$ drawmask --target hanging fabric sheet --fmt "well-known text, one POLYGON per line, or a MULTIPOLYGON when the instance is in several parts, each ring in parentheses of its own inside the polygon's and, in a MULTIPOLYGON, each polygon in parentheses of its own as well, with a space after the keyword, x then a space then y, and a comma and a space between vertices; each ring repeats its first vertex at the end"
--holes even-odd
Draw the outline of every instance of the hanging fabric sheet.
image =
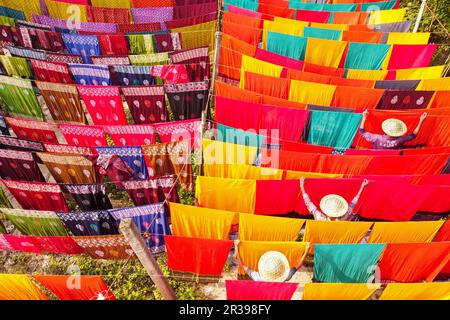
POLYGON ((312 111, 311 121, 308 139, 308 143, 318 145, 331 146, 340 149, 345 149, 351 146, 361 119, 363 115, 343 112, 317 111, 312 111))
POLYGON ((197 118, 200 118, 202 111, 205 111, 209 97, 209 82, 190 82, 192 83, 178 84, 166 84, 164 87, 169 100, 171 109, 174 116, 175 120, 185 120, 197 118))
MULTIPOLYGON (((128 85, 136 86, 143 85, 147 86, 150 85, 155 84, 155 80, 152 74, 152 66, 138 66, 120 65, 116 65, 112 67, 112 72, 114 84, 122 86, 130 86, 128 85)), ((133 88, 129 88, 130 90, 133 88)))
POLYGON ((92 259, 120 260, 125 260, 136 257, 133 251, 128 242, 123 235, 103 235, 101 236, 83 236, 71 237, 86 253, 90 255, 92 259))
POLYGON ((177 179, 175 175, 153 178, 148 180, 128 181, 123 181, 123 186, 136 206, 139 206, 164 202, 164 201, 179 202, 178 194, 176 189, 177 179))
POLYGON ((336 86, 310 82, 292 80, 290 90, 289 96, 289 100, 302 103, 309 104, 325 106, 330 106, 334 93, 336 89, 336 86))
POLYGON ((22 33, 26 32, 27 36, 26 36, 29 40, 31 44, 33 49, 55 52, 59 52, 64 53, 65 50, 64 43, 61 33, 53 31, 44 30, 40 30, 35 28, 30 28, 26 29, 21 27, 22 33))
POLYGON ((329 221, 307 220, 305 232, 304 236, 304 240, 315 244, 356 244, 361 242, 373 224, 369 222, 341 221, 329 221))
POLYGON ((130 24, 130 14, 128 8, 106 8, 89 6, 88 8, 89 15, 93 23, 94 22, 103 23, 126 24, 130 24))
POLYGON ((9 115, 16 115, 18 116, 35 118, 43 120, 43 114, 35 93, 32 86, 31 81, 22 79, 9 77, 0 75, 0 101, 2 101, 5 108, 9 115))
POLYGON ((285 34, 273 32, 268 31, 267 40, 267 50, 278 54, 298 60, 304 60, 305 58, 306 46, 307 38, 303 37, 285 34))
POLYGON ((182 237, 176 236, 165 236, 166 245, 167 247, 168 265, 169 269, 175 272, 189 273, 200 276, 220 277, 221 274, 233 243, 233 241, 182 237))
POLYGON ((27 275, 7 274, 0 274, 0 300, 48 300, 48 297, 29 279, 27 275))
POLYGON ((389 280, 399 282, 431 282, 443 268, 450 259, 450 242, 434 242, 430 243, 415 243, 411 244, 405 243, 388 243, 379 266, 380 270, 381 280, 389 280))
POLYGON ((378 109, 402 110, 409 109, 426 109, 434 94, 434 91, 414 91, 392 90, 386 90, 384 93, 379 105, 378 109))
MULTIPOLYGON (((53 144, 45 143, 44 146, 46 152, 58 154, 62 154, 83 155, 92 155, 96 152, 93 148, 87 147, 80 147, 67 145, 53 144)), ((37 150, 40 151, 45 151, 43 150, 37 150)))
POLYGON ((149 124, 168 121, 168 112, 165 104, 164 87, 162 86, 145 86, 141 87, 137 86, 131 87, 122 87, 121 89, 132 115, 133 119, 136 124, 149 124))
POLYGON ((383 291, 383 292, 379 298, 379 300, 450 300, 450 284, 447 282, 437 282, 435 283, 389 283, 383 291))
POLYGON ((430 63, 437 48, 437 44, 430 44, 428 45, 393 45, 391 54, 387 68, 390 70, 401 69, 414 68, 427 67, 430 63))
POLYGON ((290 300, 297 289, 298 283, 263 282, 259 281, 229 280, 225 280, 227 300, 290 300))
POLYGON ((27 182, 3 180, 3 182, 19 203, 23 209, 55 211, 68 211, 68 207, 62 193, 61 189, 58 184, 51 183, 27 182))
POLYGON ((68 231, 59 219, 55 212, 49 211, 41 211, 37 212, 32 210, 10 209, 1 209, 1 211, 5 216, 5 218, 12 222, 17 229, 24 235, 53 236, 65 236, 69 235, 68 231))
POLYGON ((390 222, 376 222, 371 232, 368 242, 373 243, 420 243, 431 242, 444 223, 444 221, 423 221, 419 222, 398 222, 394 223, 390 222))
POLYGON ((153 38, 151 34, 128 34, 126 37, 128 42, 130 55, 131 54, 139 55, 144 54, 149 54, 154 52, 153 43, 153 38))
POLYGON ((94 35, 84 35, 68 34, 66 33, 62 35, 69 54, 81 55, 85 64, 91 64, 92 62, 90 56, 96 56, 100 55, 100 47, 98 37, 94 35))
POLYGON ((31 78, 32 74, 31 70, 27 61, 25 58, 17 57, 5 56, 1 55, 0 57, 0 61, 2 65, 5 70, 7 75, 12 76, 31 78))
POLYGON ((44 153, 37 153, 38 157, 42 160, 58 183, 87 184, 94 184, 98 182, 98 175, 92 162, 81 156, 71 156, 69 157, 61 155, 56 155, 44 153))
POLYGON ((168 54, 167 52, 163 52, 161 53, 143 54, 133 55, 129 55, 129 58, 132 65, 144 66, 159 65, 163 65, 168 64, 168 54))
POLYGON ((201 122, 198 118, 193 120, 179 121, 173 121, 166 123, 159 123, 154 125, 154 128, 160 139, 162 143, 181 141, 185 140, 190 141, 190 148, 200 148, 201 146, 202 135, 201 126, 201 122))
MULTIPOLYGON (((114 56, 127 55, 129 52, 127 40, 125 36, 121 34, 117 34, 111 35, 98 35, 98 39, 100 47, 102 54, 109 57, 114 58, 114 56)), ((90 57, 94 64, 98 64, 94 62, 94 56, 90 57)), ((107 65, 113 65, 112 63, 107 65)), ((125 59, 128 61, 128 58, 125 59)))
POLYGON ((314 246, 315 251, 314 260, 314 272, 313 279, 321 282, 338 283, 369 283, 380 257, 386 246, 385 244, 318 244, 314 246))
POLYGON ((196 198, 198 205, 204 207, 237 212, 250 213, 254 213, 256 201, 256 181, 252 180, 247 180, 225 179, 199 176, 198 175, 196 183, 196 198))
POLYGON ((57 125, 64 136, 66 140, 69 145, 90 147, 97 146, 104 146, 108 145, 103 127, 99 126, 70 125, 62 124, 57 125))
POLYGON ((53 119, 57 122, 82 123, 86 123, 86 118, 80 100, 77 88, 73 85, 69 85, 45 82, 37 81, 36 84, 51 114, 53 119))
POLYGON ((171 233, 165 211, 165 205, 161 203, 139 207, 128 208, 109 210, 110 214, 116 219, 116 222, 119 226, 121 219, 132 219, 140 233, 141 233, 146 241, 147 246, 153 254, 161 253, 166 251, 166 248, 164 238, 165 235, 170 235, 171 233))
POLYGON ((65 226, 65 227, 71 231, 74 236, 88 236, 109 235, 120 234, 114 220, 111 216, 108 211, 85 211, 83 212, 56 212, 56 214, 65 226))
POLYGON ((32 59, 30 61, 35 75, 38 80, 43 81, 57 83, 61 83, 70 84, 74 82, 69 72, 68 66, 64 63, 44 61, 42 60, 36 60, 32 59))
POLYGON ((62 54, 60 53, 46 53, 47 59, 50 62, 70 63, 79 63, 79 64, 83 63, 83 59, 82 59, 81 55, 62 54))
POLYGON ((109 87, 99 86, 76 86, 85 105, 93 120, 94 124, 99 125, 114 125, 127 124, 126 117, 123 109, 122 100, 120 94, 119 87, 107 86, 109 87))
POLYGON ((0 174, 1 178, 8 180, 25 181, 34 181, 36 182, 45 181, 45 180, 31 152, 17 151, 14 150, 0 149, 0 174))
POLYGON ((110 126, 102 127, 105 131, 111 138, 116 146, 135 146, 150 145, 155 143, 155 130, 153 126, 149 125, 125 125, 121 126, 110 126))
POLYGON ((198 207, 173 203, 169 203, 170 211, 173 235, 184 237, 210 239, 223 240, 227 240, 229 235, 232 223, 236 220, 236 213, 227 211, 217 210, 198 207))
POLYGON ((100 85, 107 86, 112 84, 109 70, 108 66, 104 66, 83 64, 69 64, 70 71, 74 78, 77 84, 83 85, 87 85, 100 86, 100 85))
POLYGON ((146 166, 142 150, 140 146, 137 147, 98 147, 96 148, 99 155, 103 155, 108 156, 117 155, 132 169, 133 173, 133 180, 143 180, 148 177, 147 166, 146 166))
POLYGON ((143 23, 162 22, 174 19, 174 7, 160 7, 158 8, 131 8, 131 13, 135 24, 143 23))
POLYGON ((305 219, 296 219, 264 216, 263 216, 240 213, 239 216, 239 240, 264 241, 296 241, 305 222, 305 219))
POLYGON ((51 275, 53 276, 34 275, 33 278, 50 291, 61 300, 116 300, 114 294, 109 289, 103 280, 100 276, 89 276, 85 275, 74 278, 73 276, 59 276, 51 275))
POLYGON ((58 141, 55 133, 55 129, 53 125, 49 123, 45 122, 29 120, 24 120, 15 118, 5 117, 8 124, 18 138, 39 141, 44 142, 57 143, 58 141))
POLYGON ((353 42, 349 42, 348 51, 346 57, 344 67, 350 69, 378 70, 381 68, 383 62, 386 58, 391 47, 391 45, 387 44, 378 44, 353 42))
POLYGON ((378 105, 382 97, 386 90, 380 90, 369 88, 365 88, 349 86, 340 86, 338 85, 335 91, 333 99, 331 105, 340 108, 350 108, 356 111, 370 109, 375 109, 378 105))
POLYGON ((28 238, 38 247, 40 251, 47 253, 62 254, 76 254, 78 255, 83 253, 83 250, 73 241, 71 237, 67 236, 50 236, 52 237, 44 236, 34 236, 28 238))
POLYGON ((102 210, 111 209, 112 207, 111 203, 106 192, 106 184, 68 184, 63 186, 72 196, 80 207, 80 210, 86 211, 97 210, 102 210))
POLYGON ((194 189, 194 184, 190 145, 189 141, 178 141, 176 142, 172 142, 150 146, 143 146, 142 151, 145 156, 146 163, 149 169, 149 176, 154 177, 159 177, 176 174, 178 178, 180 186, 190 191, 194 189))
POLYGON ((181 36, 179 33, 166 33, 162 34, 154 34, 153 37, 155 45, 156 52, 168 52, 179 51, 182 49, 181 45, 182 41, 181 36))
POLYGON ((22 48, 11 46, 7 46, 6 48, 12 56, 22 57, 24 58, 40 60, 46 60, 48 55, 47 52, 40 51, 32 49, 22 48))
POLYGON ((92 57, 92 61, 94 65, 105 65, 109 66, 120 65, 129 65, 130 61, 128 55, 124 55, 110 56, 104 55, 102 56, 94 56, 92 57))
POLYGON ((366 284, 344 283, 306 283, 305 288, 303 294, 302 300, 368 300, 373 294, 379 286, 374 284, 366 284))
POLYGON ((319 65, 337 68, 339 65, 344 52, 348 42, 330 40, 313 38, 308 38, 307 43, 305 57, 305 62, 319 65))

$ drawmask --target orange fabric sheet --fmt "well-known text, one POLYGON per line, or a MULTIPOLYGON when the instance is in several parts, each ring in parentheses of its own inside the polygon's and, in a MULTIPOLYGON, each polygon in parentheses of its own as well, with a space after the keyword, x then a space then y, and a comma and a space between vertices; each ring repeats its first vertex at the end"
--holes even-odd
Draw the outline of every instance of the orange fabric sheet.
POLYGON ((333 15, 334 15, 333 22, 335 24, 345 24, 352 25, 365 24, 368 18, 369 14, 368 12, 334 12, 333 15))
POLYGON ((337 86, 331 105, 337 107, 345 108, 349 108, 357 110, 374 109, 376 108, 385 90, 380 89, 376 89, 355 87, 337 86))
POLYGON ((238 80, 240 79, 240 71, 242 60, 242 54, 250 56, 254 56, 256 51, 256 47, 249 44, 244 41, 237 39, 223 33, 222 37, 220 59, 219 74, 223 75, 230 78, 238 80))
POLYGON ((326 84, 330 84, 331 80, 331 77, 326 75, 316 74, 318 73, 307 72, 290 69, 288 69, 287 74, 287 78, 290 79, 303 81, 321 83, 326 84))
POLYGON ((257 28, 240 23, 240 24, 229 21, 223 20, 223 33, 228 35, 246 42, 247 43, 255 46, 259 43, 262 33, 262 29, 257 28))
POLYGON ((315 73, 323 75, 327 75, 337 77, 344 77, 345 71, 345 69, 341 68, 337 68, 329 67, 306 62, 305 61, 303 71, 308 72, 315 73))
POLYGON ((271 96, 284 99, 288 99, 289 95, 290 85, 290 79, 277 78, 249 72, 245 72, 245 85, 244 89, 259 93, 265 95, 271 96))
POLYGON ((437 91, 434 96, 433 100, 430 105, 429 108, 446 108, 450 107, 450 90, 448 91, 437 91))
POLYGON ((344 41, 353 42, 374 43, 379 43, 381 42, 381 38, 383 34, 382 32, 377 32, 355 31, 344 31, 342 40, 344 41))
POLYGON ((225 98, 234 99, 246 102, 257 103, 262 103, 262 99, 260 95, 256 93, 241 89, 240 88, 220 81, 216 81, 215 86, 215 92, 216 96, 224 97, 225 98))
POLYGON ((377 222, 372 229, 368 242, 371 243, 420 243, 431 242, 436 234, 445 221, 422 221, 418 222, 412 221, 410 222, 377 222))
POLYGON ((346 78, 332 77, 331 78, 330 84, 338 86, 362 87, 365 88, 372 88, 376 85, 375 84, 376 81, 372 80, 349 79, 346 78))

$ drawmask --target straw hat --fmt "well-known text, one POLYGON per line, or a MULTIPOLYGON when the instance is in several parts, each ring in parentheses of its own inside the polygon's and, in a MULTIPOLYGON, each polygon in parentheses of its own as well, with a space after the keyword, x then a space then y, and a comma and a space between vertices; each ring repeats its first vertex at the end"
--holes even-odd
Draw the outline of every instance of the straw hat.
POLYGON ((320 204, 320 208, 323 213, 328 216, 334 218, 338 218, 344 216, 348 210, 348 204, 346 200, 341 196, 334 194, 329 194, 321 199, 320 204))
POLYGON ((258 263, 258 271, 263 281, 277 282, 281 282, 285 281, 288 276, 290 271, 290 267, 289 262, 284 254, 280 252, 276 251, 268 251, 261 256, 258 263))
POLYGON ((382 130, 388 135, 392 137, 398 137, 402 136, 407 132, 407 128, 406 124, 402 121, 394 118, 389 118, 391 119, 386 119, 382 124, 382 130))

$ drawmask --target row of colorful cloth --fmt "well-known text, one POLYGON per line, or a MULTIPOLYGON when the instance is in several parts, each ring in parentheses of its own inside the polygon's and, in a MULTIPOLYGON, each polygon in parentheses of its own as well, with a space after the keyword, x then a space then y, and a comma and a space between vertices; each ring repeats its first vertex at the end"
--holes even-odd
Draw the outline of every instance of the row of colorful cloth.
POLYGON ((60 300, 117 300, 113 293, 108 287, 101 276, 79 275, 75 275, 71 276, 67 275, 34 275, 30 276, 19 274, 0 274, 0 279, 1 283, 0 290, 0 300, 49 300, 54 296, 60 300), (52 294, 52 297, 48 297, 39 286, 42 286, 52 294))
MULTIPOLYGON (((89 276, 85 275, 73 276, 37 275, 30 276, 15 274, 1 274, 0 277, 2 285, 0 293, 0 300, 48 300, 46 294, 36 286, 35 281, 47 289, 60 300, 116 300, 114 295, 100 276, 89 276), (71 282, 72 286, 68 288, 67 284, 71 282)), ((378 284, 320 283, 305 283, 303 292, 302 300, 367 300, 378 290, 383 290, 378 300, 449 300, 450 283, 442 283, 390 283, 384 286, 378 284)), ((281 283, 225 280, 227 300, 291 300, 298 287, 297 283, 281 283)))
POLYGON ((5 0, 2 5, 6 8, 2 11, 3 14, 24 20, 31 21, 33 15, 43 15, 58 19, 68 20, 75 9, 77 10, 78 20, 82 22, 91 22, 117 24, 128 24, 132 22, 136 24, 144 23, 161 22, 198 16, 206 13, 217 12, 217 2, 209 0, 172 0, 155 2, 143 0, 134 0, 132 6, 131 1, 113 1, 115 2, 100 0, 89 1, 49 0, 32 0, 28 1, 22 0, 13 1, 9 0, 5 0))

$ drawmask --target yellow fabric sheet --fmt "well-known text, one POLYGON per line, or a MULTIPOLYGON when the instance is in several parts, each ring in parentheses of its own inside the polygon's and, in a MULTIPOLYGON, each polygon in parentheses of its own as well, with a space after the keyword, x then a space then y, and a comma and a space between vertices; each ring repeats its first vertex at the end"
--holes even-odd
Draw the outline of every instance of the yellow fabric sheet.
POLYGON ((390 283, 387 285, 379 299, 380 300, 450 300, 450 282, 430 282, 428 283, 390 283))
POLYGON ((444 221, 424 221, 416 222, 413 221, 409 222, 376 222, 373 227, 368 242, 373 243, 418 243, 431 242, 438 231, 443 225, 444 221))
POLYGON ((298 219, 266 216, 246 214, 240 214, 239 223, 239 240, 264 241, 296 241, 300 231, 305 221, 304 219, 298 219))
POLYGON ((87 15, 87 7, 83 5, 79 5, 68 3, 53 1, 49 0, 45 0, 46 5, 50 16, 59 19, 67 20, 70 18, 74 19, 74 18, 78 19, 79 18, 81 22, 88 22, 87 15), (80 14, 78 17, 78 13, 80 14))
POLYGON ((44 293, 25 275, 11 274, 0 274, 0 300, 48 300, 44 293))
POLYGON ((291 19, 275 18, 275 21, 264 20, 263 29, 263 39, 262 37, 263 47, 261 48, 265 49, 267 44, 267 40, 268 32, 273 32, 291 35, 299 36, 303 36, 304 27, 309 25, 307 22, 292 20, 291 19))
POLYGON ((224 240, 228 239, 228 235, 233 221, 235 219, 236 213, 232 212, 198 207, 174 203, 169 203, 173 235, 186 237, 203 238, 209 239, 224 240))
POLYGON ((443 71, 445 67, 444 65, 440 66, 436 66, 420 68, 400 69, 396 70, 396 80, 414 80, 433 79, 437 79, 442 77, 443 71))
MULTIPOLYGON (((258 262, 261 256, 265 253, 269 251, 278 251, 284 254, 287 258, 290 264, 290 267, 294 267, 298 263, 304 252, 306 246, 305 242, 287 242, 277 241, 279 242, 271 241, 241 241, 239 245, 239 251, 240 257, 244 265, 258 272, 258 262)), ((244 274, 244 270, 238 270, 239 274, 244 274)))
POLYGON ((384 10, 372 11, 369 17, 368 25, 369 24, 385 24, 390 23, 399 22, 403 21, 406 13, 406 9, 404 8, 400 8, 402 9, 384 10))
POLYGON ((204 165, 215 164, 252 164, 255 160, 257 155, 258 149, 257 147, 249 146, 242 145, 219 141, 213 140, 203 139, 202 143, 203 149, 204 165))
POLYGON ((307 44, 305 58, 305 62, 329 67, 338 68, 343 54, 348 43, 344 41, 337 41, 324 39, 314 38, 307 38, 307 44))
POLYGON ((199 205, 203 207, 245 213, 254 213, 256 198, 256 180, 245 180, 227 179, 199 176, 198 175, 196 182, 196 198, 199 205))
POLYGON ((311 22, 311 27, 321 28, 325 29, 340 30, 348 30, 349 26, 346 24, 333 24, 323 23, 311 22))
POLYGON ((355 283, 307 283, 306 282, 302 300, 367 300, 376 290, 380 286, 377 284, 355 283))
POLYGON ((107 0, 91 0, 92 7, 93 6, 97 7, 114 8, 131 8, 131 0, 113 0, 115 1, 107 0))
POLYGON ((313 243, 314 244, 350 244, 359 243, 364 237, 372 225, 372 222, 335 221, 329 221, 307 220, 304 237, 304 241, 313 243))
POLYGON ((352 79, 369 80, 384 80, 388 74, 388 70, 365 70, 349 69, 347 73, 346 78, 352 79))
POLYGON ((252 165, 238 164, 209 164, 204 166, 204 172, 205 176, 226 178, 235 179, 243 179, 266 180, 281 180, 283 176, 283 170, 253 166, 252 165))
POLYGON ((190 26, 183 27, 171 29, 172 33, 181 33, 181 41, 183 50, 193 49, 204 46, 209 46, 210 52, 214 50, 215 38, 216 20, 204 23, 190 26))
POLYGON ((425 79, 421 81, 416 89, 417 90, 424 90, 435 91, 446 90, 450 90, 450 77, 444 77, 446 78, 434 79, 425 79))
POLYGON ((42 15, 40 0, 2 0, 1 5, 9 8, 21 11, 23 11, 28 21, 32 21, 32 14, 42 15))
POLYGON ((301 177, 310 178, 343 178, 344 174, 335 174, 321 173, 307 172, 293 171, 287 170, 285 175, 285 179, 287 180, 292 179, 300 179, 301 177))
POLYGON ((390 32, 387 40, 387 44, 409 44, 413 45, 428 44, 429 39, 430 37, 430 33, 428 32, 419 32, 415 33, 401 32, 390 32))
POLYGON ((325 106, 329 106, 331 103, 336 87, 337 86, 318 83, 309 82, 294 80, 292 80, 291 83, 289 95, 289 100, 291 101, 309 104, 325 106))
POLYGON ((245 88, 245 72, 250 72, 270 76, 276 77, 280 77, 283 67, 267 62, 259 60, 255 58, 244 55, 242 55, 241 69, 240 86, 241 90, 245 88))

